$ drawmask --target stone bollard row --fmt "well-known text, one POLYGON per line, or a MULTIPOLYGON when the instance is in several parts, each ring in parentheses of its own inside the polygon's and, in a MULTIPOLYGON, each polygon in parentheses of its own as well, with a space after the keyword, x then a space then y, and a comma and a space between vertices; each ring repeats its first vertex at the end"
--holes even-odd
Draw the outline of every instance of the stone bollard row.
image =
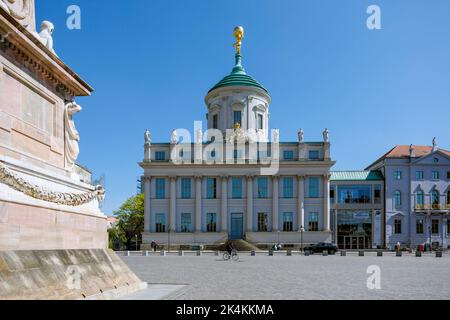
POLYGON ((416 251, 415 253, 415 257, 422 257, 422 252, 420 251, 416 251))
POLYGON ((326 250, 325 249, 322 253, 323 256, 328 256, 328 251, 326 250))
POLYGON ((305 256, 309 256, 310 255, 310 251, 309 250, 305 250, 304 255, 305 256))
POLYGON ((442 251, 436 251, 436 258, 442 258, 442 251))
POLYGON ((251 251, 251 256, 255 256, 256 254, 256 252, 255 251, 251 251))
POLYGON ((160 252, 160 256, 166 256, 166 251, 165 250, 161 250, 160 252))
POLYGON ((124 256, 130 256, 130 251, 125 251, 124 254, 124 256))
POLYGON ((359 251, 359 255, 358 253, 359 256, 364 256, 365 254, 365 252, 363 251, 359 251))
POLYGON ((402 257, 402 252, 401 251, 397 251, 396 253, 396 257, 402 257))
POLYGON ((219 256, 220 252, 219 254, 219 251, 215 251, 214 254, 214 256, 219 256))
POLYGON ((292 251, 291 250, 287 250, 287 254, 286 252, 287 256, 292 256, 292 251))
POLYGON ((341 256, 346 256, 346 251, 344 250, 342 251, 341 252, 341 256))
POLYGON ((269 250, 268 254, 269 256, 273 256, 273 251, 271 250, 269 250))
POLYGON ((383 256, 383 252, 381 251, 377 251, 377 255, 378 257, 382 257, 383 256))
POLYGON ((180 250, 178 252, 178 256, 184 256, 184 251, 180 250))
POLYGON ((147 257, 148 255, 148 251, 142 251, 142 256, 143 256, 147 257))
POLYGON ((201 254, 202 254, 200 250, 198 250, 196 254, 196 256, 201 256, 201 254))

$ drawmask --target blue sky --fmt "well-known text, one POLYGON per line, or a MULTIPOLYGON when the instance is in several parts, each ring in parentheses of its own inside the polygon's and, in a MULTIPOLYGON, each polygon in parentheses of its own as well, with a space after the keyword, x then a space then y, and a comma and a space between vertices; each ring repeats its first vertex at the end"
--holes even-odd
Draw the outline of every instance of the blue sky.
POLYGON ((36 0, 37 21, 50 20, 56 25, 54 37, 56 51, 65 62, 96 90, 91 97, 76 99, 84 110, 74 118, 81 137, 79 162, 92 170, 95 177, 105 174, 107 197, 102 210, 109 215, 128 197, 136 193, 136 180, 143 172, 137 164, 143 157, 143 131, 150 127, 153 142, 168 142, 173 128, 187 128, 193 131, 193 120, 204 120, 206 111, 203 99, 209 89, 231 71, 234 61, 232 29, 237 25, 243 25, 246 31, 242 51, 246 71, 264 85, 272 95, 271 114, 271 128, 280 128, 281 141, 296 141, 298 127, 304 128, 306 141, 320 141, 323 128, 329 128, 332 145, 332 157, 338 162, 333 169, 362 169, 396 144, 430 145, 435 135, 441 148, 450 149, 450 0, 423 1, 403 0, 390 1, 372 0, 277 0, 217 1, 131 0, 127 1, 81 0, 73 1, 36 0), (66 25, 66 8, 74 3, 81 8, 81 30, 67 30, 66 25), (382 30, 368 30, 366 9, 372 3, 381 7, 382 30))

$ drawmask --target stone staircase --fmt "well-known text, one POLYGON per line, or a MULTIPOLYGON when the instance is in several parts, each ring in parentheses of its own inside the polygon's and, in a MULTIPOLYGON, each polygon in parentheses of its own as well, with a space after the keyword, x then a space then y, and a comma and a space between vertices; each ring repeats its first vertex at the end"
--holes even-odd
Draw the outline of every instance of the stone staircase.
MULTIPOLYGON (((240 239, 241 240, 230 240, 237 251, 256 251, 260 250, 259 248, 252 244, 244 240, 240 239)), ((217 245, 217 250, 222 251, 226 251, 226 242, 222 244, 218 246, 217 245)))

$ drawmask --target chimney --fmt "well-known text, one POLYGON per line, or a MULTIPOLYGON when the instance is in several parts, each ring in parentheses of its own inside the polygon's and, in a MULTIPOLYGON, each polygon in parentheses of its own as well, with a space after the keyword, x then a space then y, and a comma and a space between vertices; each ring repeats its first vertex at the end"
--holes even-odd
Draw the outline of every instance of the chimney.
POLYGON ((414 149, 412 143, 409 148, 409 156, 412 157, 410 158, 415 157, 414 149))

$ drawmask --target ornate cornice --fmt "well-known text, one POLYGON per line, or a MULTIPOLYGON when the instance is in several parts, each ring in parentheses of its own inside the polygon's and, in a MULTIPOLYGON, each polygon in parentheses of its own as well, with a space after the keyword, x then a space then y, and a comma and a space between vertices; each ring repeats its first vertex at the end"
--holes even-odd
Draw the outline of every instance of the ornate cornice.
POLYGON ((36 199, 67 206, 79 206, 90 202, 96 198, 101 202, 104 200, 105 192, 102 186, 96 186, 94 191, 87 192, 82 194, 70 193, 55 192, 47 190, 40 186, 32 184, 19 177, 0 162, 0 181, 13 189, 36 199))

